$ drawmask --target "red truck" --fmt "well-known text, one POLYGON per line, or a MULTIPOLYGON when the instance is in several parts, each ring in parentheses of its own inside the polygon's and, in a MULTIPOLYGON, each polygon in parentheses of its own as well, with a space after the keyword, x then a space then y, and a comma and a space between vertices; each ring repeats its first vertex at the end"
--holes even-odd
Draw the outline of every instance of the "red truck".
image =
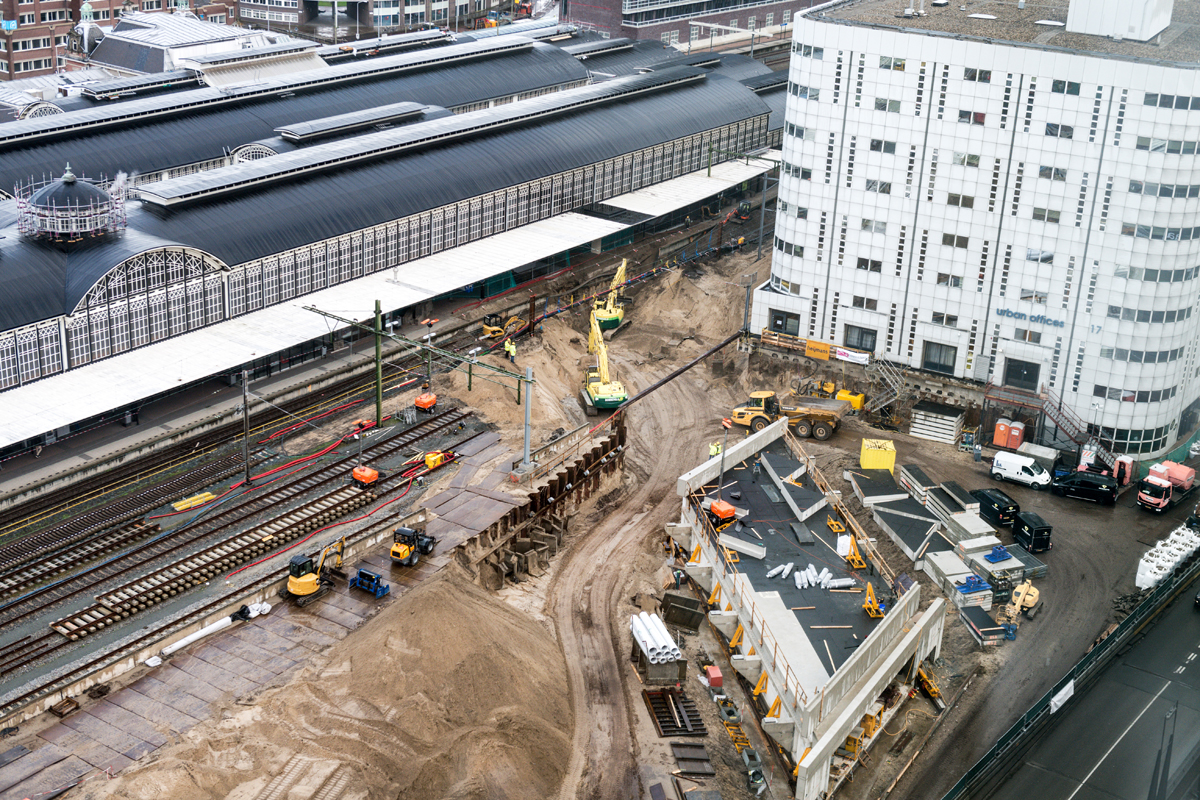
POLYGON ((1139 484, 1137 502, 1142 508, 1160 513, 1180 503, 1192 493, 1196 486, 1194 469, 1172 461, 1165 461, 1149 467, 1149 474, 1139 484))

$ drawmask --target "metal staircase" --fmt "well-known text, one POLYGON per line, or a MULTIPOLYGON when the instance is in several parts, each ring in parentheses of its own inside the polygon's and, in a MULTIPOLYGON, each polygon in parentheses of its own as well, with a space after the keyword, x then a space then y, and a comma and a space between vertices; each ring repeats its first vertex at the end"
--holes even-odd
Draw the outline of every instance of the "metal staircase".
POLYGON ((870 401, 863 411, 868 414, 875 413, 899 398, 904 385, 904 377, 902 372, 889 362, 872 357, 865 369, 873 384, 880 385, 879 391, 873 392, 870 401))
POLYGON ((1074 443, 1096 450, 1097 457, 1111 468, 1115 465, 1117 456, 1102 444, 1099 438, 1089 433, 1087 424, 1062 403, 1061 398, 1050 388, 1043 386, 1041 410, 1056 426, 1060 433, 1074 443))

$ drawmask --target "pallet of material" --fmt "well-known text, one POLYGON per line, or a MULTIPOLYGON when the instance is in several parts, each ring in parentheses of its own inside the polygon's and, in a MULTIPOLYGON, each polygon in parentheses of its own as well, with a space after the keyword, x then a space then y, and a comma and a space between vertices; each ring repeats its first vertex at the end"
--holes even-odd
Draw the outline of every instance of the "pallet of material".
POLYGON ((1048 566, 1033 555, 1027 552, 1020 547, 1015 545, 1008 548, 1010 555, 1021 562, 1025 568, 1020 580, 1037 579, 1045 577, 1048 572, 1048 566))
POLYGON ((966 607, 959 610, 960 617, 977 643, 984 646, 994 646, 1002 644, 1005 639, 1005 630, 995 622, 985 610, 977 607, 966 607))
POLYGON ((966 563, 978 575, 994 585, 1001 580, 1005 579, 1015 582, 1022 580, 1025 570, 1025 565, 1014 556, 998 562, 988 562, 984 557, 985 553, 973 553, 966 559, 966 563))
POLYGON ((969 556, 976 554, 990 553, 993 547, 1003 544, 997 537, 989 535, 960 541, 956 543, 954 549, 956 554, 966 562, 969 556))
POLYGON ((852 486, 854 492, 864 507, 871 507, 876 504, 902 500, 908 497, 907 493, 897 486, 891 474, 886 470, 861 470, 853 471, 847 470, 846 474, 852 486))
POLYGON ((955 515, 944 521, 947 538, 954 542, 986 536, 992 536, 996 535, 996 530, 975 512, 965 511, 964 513, 955 515))
POLYGON ((960 557, 951 551, 941 551, 937 552, 928 552, 923 556, 924 572, 929 575, 944 593, 949 597, 954 591, 954 585, 965 580, 967 576, 973 574, 960 557))
POLYGON ((983 590, 964 593, 961 586, 956 586, 954 590, 951 594, 951 599, 958 608, 977 607, 989 612, 992 607, 994 598, 992 590, 983 590))
POLYGON ((898 479, 900 486, 910 493, 914 498, 924 506, 928 491, 937 485, 920 466, 912 464, 900 466, 898 479))
POLYGON ((910 436, 953 445, 957 443, 961 436, 965 415, 965 410, 929 401, 921 401, 914 406, 911 413, 910 436))
POLYGON ((872 508, 874 520, 896 545, 914 564, 914 568, 918 570, 924 569, 919 563, 921 559, 920 554, 925 548, 930 539, 936 536, 939 523, 914 519, 910 517, 901 516, 880 507, 872 508))
POLYGON ((715 770, 712 765, 710 757, 704 745, 688 743, 672 742, 670 744, 678 772, 683 775, 690 775, 706 777, 716 775, 715 770))
POLYGON ((966 511, 950 494, 940 487, 934 487, 927 492, 926 506, 941 519, 945 520, 957 514, 962 514, 966 511))
POLYGON ((977 499, 955 481, 948 481, 940 484, 940 487, 956 500, 960 506, 967 511, 978 512, 979 508, 979 503, 977 499))
POLYGON ((652 690, 644 689, 643 696, 660 737, 687 736, 707 736, 707 731, 694 702, 684 692, 673 689, 652 690))

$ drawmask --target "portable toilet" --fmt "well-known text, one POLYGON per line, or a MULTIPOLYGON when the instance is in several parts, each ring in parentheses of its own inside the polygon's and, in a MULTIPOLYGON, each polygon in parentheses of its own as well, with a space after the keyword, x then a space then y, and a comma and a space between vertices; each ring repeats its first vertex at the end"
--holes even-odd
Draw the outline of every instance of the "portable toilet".
POLYGON ((1016 450, 1024 442, 1025 426, 1022 422, 1016 421, 1011 423, 1009 430, 1007 448, 1016 450))
POLYGON ((993 444, 998 447, 1008 447, 1009 432, 1012 421, 1006 418, 1002 418, 996 421, 993 439, 993 444))

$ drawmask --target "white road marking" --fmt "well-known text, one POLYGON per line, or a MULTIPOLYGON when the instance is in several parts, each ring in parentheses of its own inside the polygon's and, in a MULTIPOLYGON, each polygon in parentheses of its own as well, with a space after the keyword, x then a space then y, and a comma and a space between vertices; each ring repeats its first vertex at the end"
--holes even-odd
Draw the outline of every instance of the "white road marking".
POLYGON ((1186 662, 1189 663, 1193 661, 1197 656, 1197 654, 1196 653, 1192 653, 1187 656, 1186 662))
POLYGON ((1180 666, 1175 669, 1175 674, 1180 674, 1185 671, 1186 667, 1184 666, 1180 666))
POLYGON ((1103 762, 1111 753, 1130 731, 1171 683, 1168 681, 1148 703, 1117 739, 1075 789, 1065 800, 1072 800, 1075 796, 1083 787, 1103 762))

